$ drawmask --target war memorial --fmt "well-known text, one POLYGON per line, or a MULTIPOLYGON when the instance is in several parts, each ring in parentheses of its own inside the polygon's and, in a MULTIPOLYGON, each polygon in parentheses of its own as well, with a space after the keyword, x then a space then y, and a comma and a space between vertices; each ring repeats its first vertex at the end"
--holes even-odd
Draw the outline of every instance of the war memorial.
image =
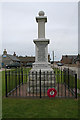
POLYGON ((37 92, 40 92, 40 86, 41 86, 41 92, 44 92, 44 87, 42 86, 45 86, 45 90, 46 92, 49 87, 54 87, 55 81, 54 83, 55 79, 54 72, 52 68, 51 69, 51 65, 48 61, 48 45, 50 42, 50 40, 45 38, 45 24, 47 21, 47 16, 44 15, 46 14, 42 11, 41 10, 38 14, 40 15, 36 17, 36 21, 38 24, 38 38, 33 40, 33 41, 35 45, 35 63, 34 61, 33 66, 30 72, 29 77, 27 84, 27 89, 28 93, 31 92, 29 93, 33 92, 33 85, 34 87, 34 94, 36 91, 36 87, 37 89, 37 92), (40 81, 40 73, 41 75, 41 82, 40 81), (50 78, 51 76, 52 80, 50 78), (37 72, 37 76, 36 74, 37 72), (47 79, 46 77, 47 75, 47 79), (36 80, 37 78, 37 82, 36 80), (34 80, 34 84, 33 82, 34 80), (37 85, 37 87, 35 86, 37 85), (42 83, 40 84, 42 85, 39 84, 42 83))

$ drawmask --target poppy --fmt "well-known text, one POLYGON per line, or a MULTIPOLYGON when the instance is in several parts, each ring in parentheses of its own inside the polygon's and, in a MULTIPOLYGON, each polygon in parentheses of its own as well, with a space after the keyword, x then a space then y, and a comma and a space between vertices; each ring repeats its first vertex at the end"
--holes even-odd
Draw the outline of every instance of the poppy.
POLYGON ((51 88, 47 90, 47 95, 50 97, 55 97, 57 93, 56 89, 55 88, 51 88))

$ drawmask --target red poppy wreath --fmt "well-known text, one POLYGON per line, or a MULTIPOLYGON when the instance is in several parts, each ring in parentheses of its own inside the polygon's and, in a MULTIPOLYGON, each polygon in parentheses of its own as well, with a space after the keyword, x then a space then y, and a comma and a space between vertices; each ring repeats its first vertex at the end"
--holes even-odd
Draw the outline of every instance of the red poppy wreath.
POLYGON ((55 88, 51 88, 47 90, 47 95, 50 97, 55 97, 57 93, 56 89, 55 88))

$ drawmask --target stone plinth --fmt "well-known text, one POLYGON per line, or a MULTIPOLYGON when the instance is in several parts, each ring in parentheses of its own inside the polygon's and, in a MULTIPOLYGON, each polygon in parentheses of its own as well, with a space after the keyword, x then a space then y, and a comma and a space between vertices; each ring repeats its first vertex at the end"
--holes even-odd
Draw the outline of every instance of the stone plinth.
POLYGON ((54 71, 51 71, 50 69, 50 73, 48 69, 48 72, 47 69, 42 69, 41 74, 40 76, 40 69, 37 69, 37 71, 33 70, 35 71, 31 70, 30 72, 28 78, 29 76, 27 84, 27 93, 33 94, 32 93, 36 94, 36 91, 39 95, 40 91, 40 81, 41 83, 41 92, 44 93, 44 92, 47 93, 47 90, 50 88, 54 88, 55 86, 55 80, 54 71), (41 82, 40 80, 41 78, 41 82))

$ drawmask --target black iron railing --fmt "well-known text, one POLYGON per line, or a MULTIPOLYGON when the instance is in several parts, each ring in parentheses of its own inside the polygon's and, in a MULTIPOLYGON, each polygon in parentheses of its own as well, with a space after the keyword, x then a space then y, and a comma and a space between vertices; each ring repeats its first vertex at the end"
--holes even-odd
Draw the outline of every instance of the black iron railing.
POLYGON ((10 96, 17 97, 38 97, 40 98, 45 97, 49 98, 49 96, 47 94, 47 90, 51 88, 55 88, 57 92, 56 97, 63 98, 63 97, 70 98, 77 98, 77 74, 75 72, 68 69, 61 70, 57 69, 54 69, 54 71, 50 72, 49 71, 43 72, 40 70, 41 71, 32 72, 26 68, 25 69, 23 68, 19 68, 17 69, 9 70, 5 70, 5 85, 6 97, 10 96))

